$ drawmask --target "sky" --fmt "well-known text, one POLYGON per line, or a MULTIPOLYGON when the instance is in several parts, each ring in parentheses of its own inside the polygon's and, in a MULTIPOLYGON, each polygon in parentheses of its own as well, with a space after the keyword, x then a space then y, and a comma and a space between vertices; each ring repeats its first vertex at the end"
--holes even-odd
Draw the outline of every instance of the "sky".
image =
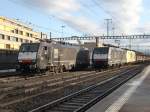
MULTIPOLYGON (((73 36, 78 35, 76 36, 93 35, 106 35, 106 20, 104 19, 112 19, 112 21, 109 25, 110 29, 110 35, 129 34, 149 34, 150 24, 150 10, 149 6, 150 2, 149 0, 1 0, 0 9, 0 14, 1 16, 5 16, 11 18, 18 19, 23 22, 30 25, 35 30, 44 32, 48 34, 51 32, 53 37, 64 37, 73 36), (111 29, 114 28, 114 30, 111 29), (61 27, 64 26, 63 28, 61 27)), ((141 40, 136 40, 136 43, 141 42, 144 44, 149 44, 150 42, 149 41, 141 40)))

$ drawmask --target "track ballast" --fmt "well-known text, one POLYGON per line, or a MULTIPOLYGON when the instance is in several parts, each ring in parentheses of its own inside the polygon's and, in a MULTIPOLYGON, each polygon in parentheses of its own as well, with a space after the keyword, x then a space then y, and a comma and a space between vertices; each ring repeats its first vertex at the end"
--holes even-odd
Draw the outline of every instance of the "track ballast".
POLYGON ((109 94, 120 86, 127 81, 133 77, 137 74, 142 70, 142 67, 138 67, 133 69, 132 69, 122 73, 114 77, 100 83, 93 85, 82 90, 67 96, 59 99, 55 101, 48 103, 40 107, 34 109, 29 112, 83 112, 89 108, 109 94))

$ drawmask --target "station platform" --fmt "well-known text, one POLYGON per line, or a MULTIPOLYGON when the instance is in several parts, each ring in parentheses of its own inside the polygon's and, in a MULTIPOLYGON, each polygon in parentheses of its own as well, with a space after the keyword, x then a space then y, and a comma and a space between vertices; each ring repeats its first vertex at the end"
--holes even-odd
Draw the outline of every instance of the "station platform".
POLYGON ((116 90, 112 93, 96 104, 88 110, 85 112, 150 112, 150 66, 147 66, 142 72, 133 78, 116 90))

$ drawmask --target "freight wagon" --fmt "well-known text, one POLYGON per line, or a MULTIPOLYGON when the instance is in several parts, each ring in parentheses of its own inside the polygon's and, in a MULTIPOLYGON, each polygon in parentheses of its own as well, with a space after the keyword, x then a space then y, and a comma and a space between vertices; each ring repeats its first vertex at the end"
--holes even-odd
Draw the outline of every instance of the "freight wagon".
POLYGON ((140 63, 146 61, 148 57, 149 56, 144 55, 143 53, 137 52, 136 53, 136 63, 140 63))
POLYGON ((4 49, 6 50, 2 49, 0 51, 0 70, 9 69, 15 69, 16 64, 17 66, 17 61, 18 51, 16 50, 8 50, 4 49))
POLYGON ((136 61, 136 52, 131 50, 126 50, 126 63, 129 63, 127 64, 131 63, 135 63, 136 61))

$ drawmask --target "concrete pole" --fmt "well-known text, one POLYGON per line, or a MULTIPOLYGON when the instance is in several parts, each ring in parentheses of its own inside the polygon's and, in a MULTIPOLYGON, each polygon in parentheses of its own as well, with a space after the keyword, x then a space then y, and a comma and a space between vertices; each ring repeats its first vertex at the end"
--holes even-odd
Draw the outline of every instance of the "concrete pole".
POLYGON ((111 22, 112 24, 112 19, 105 19, 107 23, 107 36, 109 36, 109 26, 111 22))

